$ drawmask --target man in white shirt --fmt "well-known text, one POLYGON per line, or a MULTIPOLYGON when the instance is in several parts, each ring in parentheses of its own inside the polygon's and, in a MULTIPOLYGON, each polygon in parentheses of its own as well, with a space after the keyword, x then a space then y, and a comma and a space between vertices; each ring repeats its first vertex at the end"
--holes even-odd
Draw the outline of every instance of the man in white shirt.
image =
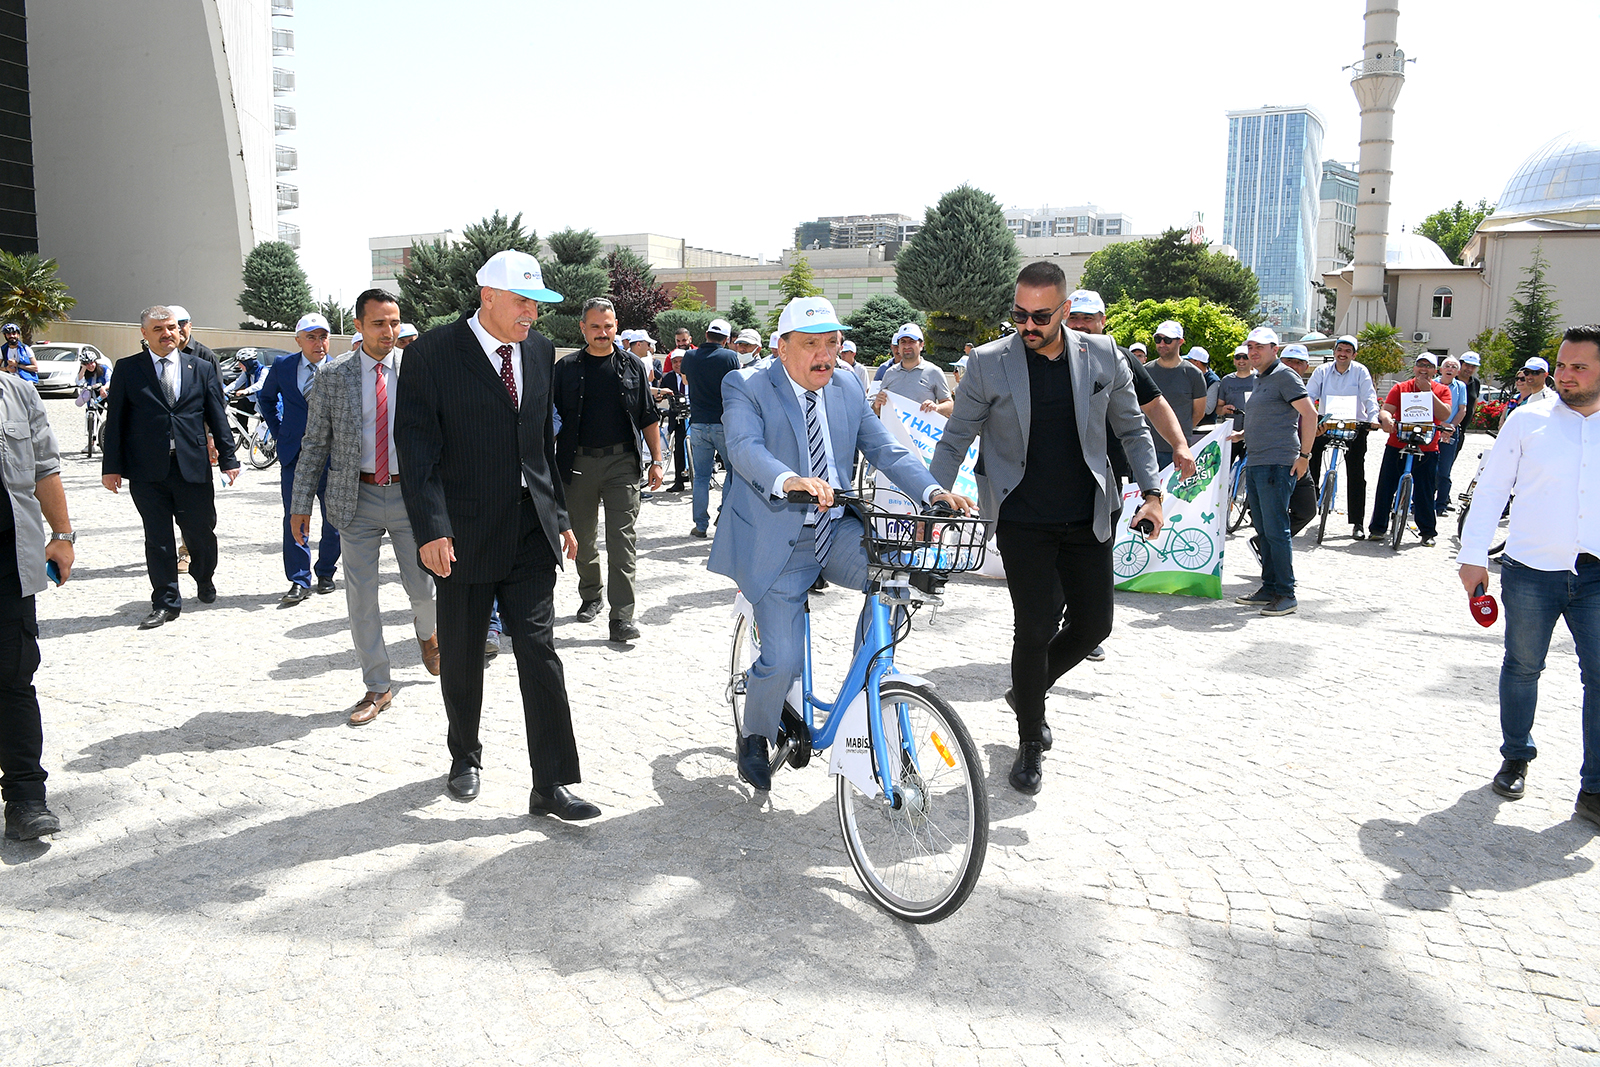
POLYGON ((1505 652, 1499 683, 1503 764, 1491 783, 1494 792, 1513 801, 1523 796, 1527 765, 1538 755, 1531 735, 1540 677, 1557 618, 1564 617, 1573 637, 1584 687, 1582 726, 1584 753, 1575 814, 1600 826, 1600 323, 1566 329, 1559 352, 1555 380, 1558 399, 1525 403, 1506 419, 1484 466, 1461 537, 1460 578, 1470 596, 1488 585, 1487 549, 1508 500, 1513 501, 1501 575, 1505 623, 1505 652))
POLYGON ((1310 468, 1312 481, 1320 486, 1322 474, 1322 460, 1330 439, 1322 428, 1328 420, 1326 399, 1331 396, 1355 396, 1355 422, 1361 424, 1347 446, 1344 479, 1347 489, 1347 516, 1353 526, 1352 536, 1356 541, 1365 539, 1366 480, 1365 475, 1367 440, 1370 429, 1378 424, 1378 400, 1372 376, 1368 368, 1353 359, 1359 347, 1355 336, 1346 335, 1339 338, 1334 347, 1334 360, 1313 370, 1307 385, 1307 393, 1319 413, 1319 434, 1313 444, 1310 468))

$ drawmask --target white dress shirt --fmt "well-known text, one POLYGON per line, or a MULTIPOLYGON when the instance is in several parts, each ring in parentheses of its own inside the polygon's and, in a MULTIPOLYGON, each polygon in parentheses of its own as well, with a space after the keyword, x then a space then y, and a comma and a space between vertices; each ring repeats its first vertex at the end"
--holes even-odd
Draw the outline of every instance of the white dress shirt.
POLYGON ((1369 369, 1352 359, 1348 370, 1342 373, 1338 372, 1336 361, 1323 364, 1313 371, 1307 384, 1307 393, 1320 415, 1323 410, 1323 401, 1326 396, 1354 396, 1358 398, 1357 422, 1372 424, 1378 422, 1379 405, 1374 383, 1369 369))
MULTIPOLYGON (((833 487, 842 487, 834 457, 831 436, 827 419, 825 397, 819 389, 816 393, 816 414, 823 438, 827 467, 826 481, 833 487)), ((806 427, 806 395, 808 391, 786 372, 785 377, 792 388, 800 407, 803 433, 808 431, 806 427)), ((792 471, 785 471, 777 477, 770 494, 774 498, 785 496, 782 487, 790 477, 813 477, 809 470, 804 476, 792 471)), ((809 441, 803 434, 800 443, 801 454, 809 459, 810 453, 809 441)))
POLYGON ((164 382, 162 363, 163 359, 167 360, 174 369, 175 393, 180 396, 183 390, 182 381, 182 366, 180 360, 181 350, 175 349, 168 356, 164 357, 157 355, 151 350, 152 365, 159 382, 164 382))
MULTIPOLYGON (((508 342, 502 342, 496 339, 484 329, 479 320, 478 313, 475 312, 468 321, 469 326, 482 347, 491 364, 496 377, 501 378, 503 359, 496 350, 508 342)), ((511 362, 516 386, 518 407, 520 407, 524 391, 523 372, 520 356, 520 345, 512 343, 512 358, 511 362)))
POLYGON ((1489 544, 1509 498, 1511 509, 1506 555, 1526 567, 1543 571, 1576 573, 1576 556, 1585 553, 1600 556, 1600 411, 1585 417, 1559 400, 1523 403, 1507 418, 1485 462, 1462 533, 1458 565, 1486 566, 1489 544))
POLYGON ((362 370, 362 451, 361 468, 364 473, 375 474, 376 383, 377 367, 383 367, 387 396, 388 445, 388 471, 392 478, 399 471, 393 430, 396 412, 396 351, 392 350, 382 362, 374 360, 364 349, 358 354, 362 370))

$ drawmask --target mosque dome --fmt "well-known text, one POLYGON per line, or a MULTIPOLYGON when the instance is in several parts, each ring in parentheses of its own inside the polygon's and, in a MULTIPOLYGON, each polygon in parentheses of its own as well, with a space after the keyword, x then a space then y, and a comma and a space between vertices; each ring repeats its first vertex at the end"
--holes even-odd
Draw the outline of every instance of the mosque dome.
POLYGON ((1388 268, 1422 268, 1449 267, 1453 265, 1449 258, 1435 242, 1418 234, 1408 232, 1388 235, 1386 242, 1386 264, 1388 268))
POLYGON ((1495 218, 1559 215, 1579 211, 1600 211, 1600 137, 1568 131, 1552 139, 1528 157, 1506 185, 1496 207, 1495 218))

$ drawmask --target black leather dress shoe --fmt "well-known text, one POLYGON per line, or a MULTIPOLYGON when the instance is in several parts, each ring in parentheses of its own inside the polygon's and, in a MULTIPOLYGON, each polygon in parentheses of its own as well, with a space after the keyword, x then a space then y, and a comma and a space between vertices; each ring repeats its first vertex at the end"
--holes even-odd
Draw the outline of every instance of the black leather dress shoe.
POLYGON ((1491 789, 1498 795, 1511 800, 1519 800, 1523 798, 1525 789, 1525 778, 1529 761, 1506 759, 1492 780, 1491 789))
POLYGON ((5 824, 4 839, 21 841, 34 840, 43 835, 58 833, 61 828, 59 819, 48 809, 43 801, 8 801, 4 808, 5 824))
MULTIPOLYGON (((1041 740, 1044 751, 1049 751, 1053 743, 1053 737, 1047 721, 1041 723, 1041 740)), ((1005 701, 1015 714, 1016 710, 1012 688, 1005 692, 1005 701)))
POLYGON ((554 815, 564 821, 580 821, 598 817, 601 813, 599 807, 577 797, 565 785, 559 785, 546 790, 536 786, 530 790, 529 815, 554 815))
POLYGON ((1020 743, 1018 756, 1010 772, 1009 779, 1012 786, 1020 792, 1031 795, 1038 793, 1042 786, 1042 757, 1043 747, 1040 742, 1025 742, 1020 743))
POLYGON ((638 627, 632 620, 620 619, 613 619, 610 623, 610 641, 621 643, 636 641, 641 637, 638 627))
POLYGON ((335 589, 335 580, 331 577, 320 577, 316 580, 315 589, 316 593, 321 594, 325 594, 332 593, 335 589))
POLYGON ((178 618, 180 613, 177 609, 156 608, 139 624, 139 629, 144 630, 153 629, 178 618))
POLYGON ((209 581, 197 582, 197 598, 202 603, 209 604, 214 602, 217 598, 217 591, 213 582, 209 581))
POLYGON ((312 595, 309 587, 294 583, 280 599, 280 603, 287 606, 297 605, 307 599, 312 595))
POLYGON ((758 791, 769 791, 771 782, 771 772, 767 738, 763 736, 748 736, 742 739, 737 763, 739 776, 758 791))
POLYGON ((585 623, 593 621, 599 614, 602 609, 602 602, 599 598, 582 602, 576 614, 576 621, 585 623))
POLYGON ((462 800, 471 800, 476 798, 480 791, 480 772, 478 768, 469 766, 452 773, 447 782, 447 787, 451 795, 462 800))

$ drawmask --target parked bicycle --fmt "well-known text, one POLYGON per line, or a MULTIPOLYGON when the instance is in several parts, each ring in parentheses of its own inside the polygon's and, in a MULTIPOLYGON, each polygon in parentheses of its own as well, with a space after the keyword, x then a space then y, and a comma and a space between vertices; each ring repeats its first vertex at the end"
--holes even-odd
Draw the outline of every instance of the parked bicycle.
MULTIPOLYGON (((940 510, 906 514, 880 508, 856 495, 837 492, 834 498, 863 522, 870 580, 863 607, 864 633, 833 701, 823 700, 814 692, 809 607, 805 618, 806 653, 801 674, 786 700, 770 769, 806 766, 813 754, 831 750, 828 771, 837 776, 836 801, 840 828, 853 866, 871 897, 891 915, 917 924, 938 921, 955 912, 972 892, 984 863, 989 832, 987 794, 977 747, 957 713, 925 680, 896 671, 893 649, 909 634, 911 617, 922 604, 937 606, 950 574, 980 568, 985 550, 983 521, 940 510)), ((736 743, 742 738, 746 675, 760 654, 753 610, 739 594, 726 695, 731 707, 736 743)), ((811 494, 791 492, 789 501, 816 503, 811 494)))
POLYGON ((1401 425, 1396 434, 1403 443, 1404 464, 1391 511, 1388 537, 1392 549, 1398 551, 1410 518, 1412 496, 1414 483, 1413 466, 1423 447, 1434 439, 1436 432, 1431 425, 1401 425))
POLYGON ((1329 443, 1326 452, 1327 465, 1319 488, 1318 505, 1318 525, 1316 541, 1319 545, 1323 542, 1328 519, 1334 510, 1339 482, 1339 468, 1341 458, 1355 437, 1360 424, 1355 422, 1331 421, 1322 424, 1329 443))
POLYGON ((1232 533, 1241 528, 1248 518, 1247 491, 1245 476, 1245 456, 1239 455, 1234 460, 1231 466, 1229 487, 1227 526, 1227 532, 1232 533))

